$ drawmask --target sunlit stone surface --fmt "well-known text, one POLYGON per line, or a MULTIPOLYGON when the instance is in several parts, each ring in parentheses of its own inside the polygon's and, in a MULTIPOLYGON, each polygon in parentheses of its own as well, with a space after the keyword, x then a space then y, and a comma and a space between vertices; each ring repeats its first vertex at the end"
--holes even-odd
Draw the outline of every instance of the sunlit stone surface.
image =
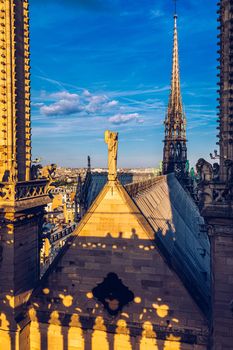
MULTIPOLYGON (((205 173, 202 191, 203 214, 207 220, 211 243, 212 272, 210 270, 210 247, 204 223, 196 205, 173 175, 156 177, 125 186, 117 178, 117 154, 118 142, 117 133, 109 131, 105 134, 109 152, 109 174, 86 207, 86 212, 79 224, 41 279, 39 268, 39 235, 45 207, 48 201, 48 188, 47 179, 30 181, 31 153, 29 39, 28 0, 2 0, 0 4, 1 76, 0 123, 1 127, 0 152, 0 350, 208 350, 231 350, 233 341, 232 322, 233 235, 232 228, 232 180, 231 175, 232 147, 229 114, 220 114, 221 164, 220 177, 217 182, 212 181, 212 168, 204 164, 209 173, 205 173), (96 296, 94 291, 110 274, 118 281, 96 296), (211 300, 210 277, 214 271, 214 296, 211 300), (128 298, 122 298, 122 294, 128 294, 128 298), (229 159, 225 163, 225 153, 229 159)), ((221 0, 220 5, 221 39, 225 44, 221 57, 221 104, 224 108, 230 102, 231 94, 224 93, 225 81, 225 71, 231 73, 230 45, 232 41, 232 0, 221 0)))

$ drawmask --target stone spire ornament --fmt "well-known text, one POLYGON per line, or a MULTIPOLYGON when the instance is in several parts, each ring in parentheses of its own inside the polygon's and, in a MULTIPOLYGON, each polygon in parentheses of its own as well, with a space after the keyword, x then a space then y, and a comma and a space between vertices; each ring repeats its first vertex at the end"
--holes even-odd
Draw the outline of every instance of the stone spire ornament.
MULTIPOLYGON (((174 27, 173 50, 172 76, 171 81, 171 87, 168 106, 167 114, 165 120, 165 138, 164 142, 163 165, 163 174, 166 174, 174 172, 178 178, 183 179, 187 176, 186 163, 187 163, 186 130, 186 119, 185 114, 183 110, 181 94, 180 83, 179 58, 178 51, 177 15, 175 11, 174 18, 174 27)), ((176 11, 176 1, 175 3, 175 9, 176 11)))
POLYGON ((105 141, 108 146, 108 181, 116 181, 117 179, 117 161, 118 141, 118 133, 107 130, 106 132, 105 130, 105 141))

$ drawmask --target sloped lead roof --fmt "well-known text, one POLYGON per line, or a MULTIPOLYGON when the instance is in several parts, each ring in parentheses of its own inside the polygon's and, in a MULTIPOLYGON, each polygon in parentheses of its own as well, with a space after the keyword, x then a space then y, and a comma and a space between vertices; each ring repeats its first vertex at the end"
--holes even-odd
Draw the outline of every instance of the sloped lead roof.
MULTIPOLYGON (((144 321, 143 316, 148 310, 148 319, 157 326, 162 326, 162 332, 169 333, 169 329, 162 319, 167 316, 185 336, 190 335, 190 328, 192 317, 200 335, 206 330, 206 314, 201 313, 192 297, 191 289, 196 288, 191 275, 190 282, 190 288, 185 288, 181 280, 181 274, 188 275, 185 263, 182 270, 175 267, 167 257, 166 251, 159 247, 157 236, 161 235, 161 240, 170 238, 166 234, 169 228, 175 226, 176 222, 171 215, 173 208, 169 198, 169 182, 167 177, 161 177, 128 186, 127 190, 117 181, 109 181, 104 187, 79 224, 73 235, 44 276, 38 289, 34 291, 31 300, 38 309, 38 317, 44 322, 54 314, 53 310, 59 311, 63 320, 63 315, 79 311, 82 317, 89 320, 97 315, 103 316, 103 306, 97 305, 92 293, 97 286, 111 273, 115 273, 126 287, 136 296, 140 296, 139 304, 135 300, 126 307, 129 327, 137 327, 141 333, 141 327, 144 321), (171 220, 163 235, 158 228, 165 229, 164 225, 152 226, 149 222, 150 217, 143 212, 137 203, 137 199, 154 190, 156 194, 156 202, 159 207, 162 202, 165 207, 159 211, 165 221, 171 220), (161 306, 167 310, 161 317, 151 310, 160 307, 156 302, 162 302, 161 306)), ((203 297, 197 288, 199 294, 198 305, 205 312, 203 297)), ((107 324, 112 324, 113 320, 104 313, 107 324)), ((191 263, 191 268, 198 269, 191 263)), ((179 232, 176 232, 178 241, 179 232)), ((195 338, 192 343, 199 340, 195 338)), ((152 202, 148 205, 152 208, 152 202)), ((179 260, 176 256, 174 260, 179 260)))
MULTIPOLYGON (((87 172, 85 180, 82 188, 81 195, 81 201, 85 206, 86 210, 89 208, 103 188, 107 182, 108 173, 106 172, 99 173, 97 172, 87 172)), ((126 172, 118 174, 118 178, 121 184, 124 185, 132 183, 149 179, 152 175, 153 174, 143 173, 127 173, 126 172)))
MULTIPOLYGON (((210 295, 210 246, 208 237, 206 232, 203 232, 204 220, 201 216, 198 209, 190 195, 187 193, 173 174, 157 177, 150 178, 130 174, 121 174, 119 177, 120 182, 124 185, 127 191, 151 226, 155 234, 156 243, 167 262, 176 272, 202 310, 207 314, 209 313, 210 295)), ((103 188, 107 181, 107 173, 90 173, 86 188, 83 197, 86 201, 86 209, 89 208, 103 188)))
POLYGON ((74 233, 76 236, 97 237, 105 237, 109 236, 116 238, 120 237, 126 239, 130 239, 136 236, 140 239, 154 240, 154 231, 138 207, 118 180, 115 182, 108 182, 101 191, 81 221, 74 233))
POLYGON ((155 240, 161 252, 168 263, 174 269, 202 310, 208 314, 209 310, 210 296, 210 246, 208 236, 203 230, 204 219, 200 215, 198 209, 190 196, 183 188, 173 174, 159 177, 141 183, 126 185, 126 189, 152 227, 155 233, 155 240))
MULTIPOLYGON (((69 277, 69 271, 74 269, 69 263, 75 260, 75 271, 71 273, 71 279, 79 280, 80 274, 84 274, 87 280, 102 273, 103 265, 108 270, 123 270, 122 260, 117 251, 112 248, 104 259, 112 257, 110 263, 102 264, 90 263, 91 269, 85 270, 86 263, 81 262, 82 256, 85 252, 85 259, 99 256, 97 242, 113 242, 124 239, 135 244, 139 239, 143 242, 151 240, 150 246, 154 245, 159 255, 182 282, 191 297, 190 300, 195 300, 200 309, 205 316, 209 316, 210 292, 210 247, 207 234, 201 231, 201 226, 204 222, 190 196, 185 191, 173 175, 158 177, 123 187, 118 181, 113 184, 106 184, 83 218, 74 232, 73 237, 76 243, 66 245, 45 275, 42 281, 42 285, 51 290, 51 285, 55 286, 53 294, 64 287, 63 279, 56 272, 56 267, 63 269, 63 278, 69 277), (78 244, 84 240, 93 240, 97 248, 93 249, 86 244, 82 245, 87 250, 82 253, 78 244), (59 288, 56 278, 62 283, 59 288), (136 234, 138 239, 133 239, 136 234)), ((159 273, 163 281, 160 283, 166 283, 167 276, 156 260, 154 266, 156 273, 159 273)), ((140 256, 142 267, 144 259, 149 255, 139 249, 140 252, 131 250, 132 261, 136 256, 140 256)), ((84 288, 85 284, 75 281, 77 290, 84 288)), ((40 298, 41 291, 37 290, 33 294, 40 298)), ((72 281, 67 281, 69 287, 72 281)), ((150 283, 156 283, 153 279, 150 283)))

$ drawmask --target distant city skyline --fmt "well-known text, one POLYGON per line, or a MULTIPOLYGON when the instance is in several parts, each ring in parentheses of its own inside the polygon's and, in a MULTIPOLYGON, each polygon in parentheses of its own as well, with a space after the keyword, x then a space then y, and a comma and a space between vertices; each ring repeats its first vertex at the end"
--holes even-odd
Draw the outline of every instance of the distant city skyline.
MULTIPOLYGON (((118 167, 158 167, 162 156, 164 132, 164 122, 170 88, 173 32, 173 0, 166 0, 137 2, 133 1, 113 0, 108 2, 95 0, 82 1, 37 1, 30 3, 31 22, 32 80, 32 135, 33 157, 42 157, 44 163, 54 162, 61 166, 86 167, 87 154, 91 156, 93 167, 107 167, 107 148, 104 142, 104 130, 109 129, 119 132, 119 158, 118 167)), ((178 3, 178 32, 182 96, 187 119, 188 157, 193 166, 200 157, 207 158, 216 147, 216 95, 217 54, 216 5, 215 1, 207 0, 204 7, 200 0, 180 1, 178 3)))

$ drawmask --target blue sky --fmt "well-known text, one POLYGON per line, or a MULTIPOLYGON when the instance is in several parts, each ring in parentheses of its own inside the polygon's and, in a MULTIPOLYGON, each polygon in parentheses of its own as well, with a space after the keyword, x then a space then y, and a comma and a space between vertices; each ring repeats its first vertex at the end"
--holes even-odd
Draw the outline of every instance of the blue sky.
MULTIPOLYGON (((119 131, 119 167, 156 167, 162 158, 164 128, 163 121, 165 117, 170 85, 173 31, 173 0, 32 0, 30 5, 31 23, 32 107, 32 135, 33 157, 42 157, 44 163, 56 162, 58 165, 80 167, 85 166, 87 155, 91 156, 93 166, 107 166, 107 148, 104 142, 104 130, 109 129, 119 131)), ((216 43, 216 2, 212 0, 198 0, 178 0, 178 15, 179 47, 182 93, 187 120, 188 157, 193 165, 201 157, 209 158, 208 154, 216 148, 216 68, 217 64, 216 43)))

